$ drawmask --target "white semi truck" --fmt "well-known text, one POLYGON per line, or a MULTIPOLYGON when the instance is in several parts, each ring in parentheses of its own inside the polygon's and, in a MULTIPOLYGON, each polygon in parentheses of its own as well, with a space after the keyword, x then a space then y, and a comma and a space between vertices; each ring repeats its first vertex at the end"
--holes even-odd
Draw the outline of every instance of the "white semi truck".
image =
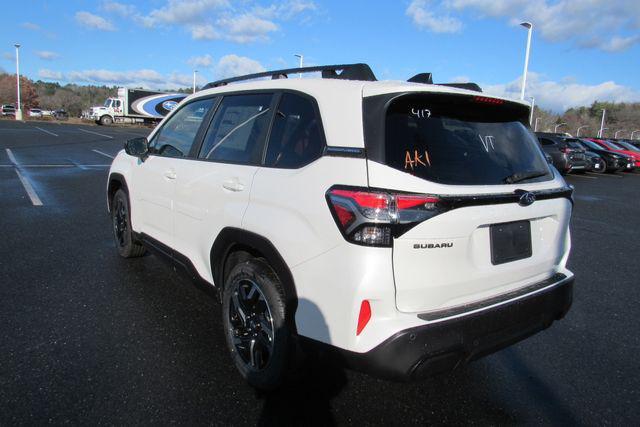
POLYGON ((118 88, 117 97, 109 97, 102 106, 95 106, 90 108, 88 118, 102 125, 109 125, 113 123, 155 123, 159 121, 184 99, 188 95, 181 93, 169 93, 136 89, 118 88))

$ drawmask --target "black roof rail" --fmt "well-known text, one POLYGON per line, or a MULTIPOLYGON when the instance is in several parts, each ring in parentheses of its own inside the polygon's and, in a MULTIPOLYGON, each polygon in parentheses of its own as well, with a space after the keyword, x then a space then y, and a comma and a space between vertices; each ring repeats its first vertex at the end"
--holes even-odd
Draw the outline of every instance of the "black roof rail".
POLYGON ((418 73, 406 81, 410 82, 417 83, 429 84, 433 84, 432 73, 418 73))
POLYGON ((263 72, 223 79, 209 83, 203 87, 203 90, 226 85, 230 83, 265 77, 270 77, 274 79, 288 78, 288 74, 295 74, 315 72, 321 72, 323 78, 350 80, 377 81, 377 80, 372 70, 367 64, 361 63, 351 64, 334 65, 293 68, 263 72))
MULTIPOLYGON (((475 83, 437 83, 437 85, 452 87, 480 92, 482 92, 480 86, 475 83)), ((409 82, 427 84, 434 84, 433 81, 432 73, 419 73, 407 80, 409 82)))
POLYGON ((452 87, 456 88, 463 89, 480 92, 483 92, 481 88, 478 84, 470 82, 468 83, 438 83, 437 85, 452 87))

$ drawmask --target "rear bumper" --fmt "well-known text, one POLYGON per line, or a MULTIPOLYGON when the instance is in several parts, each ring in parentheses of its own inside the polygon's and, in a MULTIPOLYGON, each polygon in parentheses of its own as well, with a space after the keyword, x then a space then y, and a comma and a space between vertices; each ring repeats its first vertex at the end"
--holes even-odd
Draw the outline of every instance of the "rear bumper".
POLYGON ((515 343, 549 327, 554 321, 563 318, 571 306, 573 291, 573 279, 560 274, 556 282, 540 291, 500 305, 477 312, 408 329, 399 332, 366 353, 357 353, 331 347, 331 353, 342 364, 352 369, 369 373, 381 378, 405 381, 424 377, 453 370, 471 361, 515 343))

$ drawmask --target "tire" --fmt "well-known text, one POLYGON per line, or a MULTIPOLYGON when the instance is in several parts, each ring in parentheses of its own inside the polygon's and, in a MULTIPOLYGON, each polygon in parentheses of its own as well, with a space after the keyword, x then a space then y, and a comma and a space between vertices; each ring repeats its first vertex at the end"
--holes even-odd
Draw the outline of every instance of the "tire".
POLYGON ((112 124, 113 123, 113 119, 109 116, 108 115, 104 115, 100 117, 100 124, 103 125, 107 126, 112 124))
POLYGON ((127 193, 120 188, 114 195, 112 200, 111 209, 112 226, 114 235, 114 239, 119 255, 125 258, 131 258, 143 256, 146 250, 139 242, 135 241, 132 232, 130 214, 129 202, 127 193))
POLYGON ((275 389, 287 379, 292 351, 291 331, 286 322, 285 294, 281 282, 269 264, 260 259, 252 258, 233 267, 226 281, 222 295, 222 313, 227 345, 235 365, 244 379, 254 388, 267 391, 275 389))
POLYGON ((602 168, 598 171, 595 173, 600 173, 600 174, 608 172, 607 171, 607 166, 606 161, 603 160, 602 164, 602 168))

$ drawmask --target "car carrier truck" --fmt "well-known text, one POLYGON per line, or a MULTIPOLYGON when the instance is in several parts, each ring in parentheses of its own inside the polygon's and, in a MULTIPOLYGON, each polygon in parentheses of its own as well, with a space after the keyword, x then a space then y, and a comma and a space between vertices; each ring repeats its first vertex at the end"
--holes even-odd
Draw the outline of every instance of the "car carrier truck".
POLYGON ((113 123, 157 123, 172 110, 182 100, 188 95, 181 93, 171 93, 136 89, 118 88, 117 97, 111 97, 106 100, 102 106, 95 106, 90 108, 88 118, 102 125, 109 125, 113 123))

